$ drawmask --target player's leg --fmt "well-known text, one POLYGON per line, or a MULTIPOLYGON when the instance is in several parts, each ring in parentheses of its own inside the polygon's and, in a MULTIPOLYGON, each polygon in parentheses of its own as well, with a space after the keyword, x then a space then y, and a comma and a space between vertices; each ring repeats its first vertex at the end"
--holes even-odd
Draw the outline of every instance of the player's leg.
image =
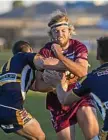
POLYGON ((55 112, 51 111, 50 110, 51 119, 52 123, 57 135, 57 139, 60 140, 75 140, 75 125, 77 121, 76 118, 76 114, 75 116, 76 112, 72 110, 74 109, 69 107, 69 110, 65 111, 62 109, 61 110, 61 111, 57 113, 54 111, 55 112))
POLYGON ((71 126, 66 128, 57 133, 58 140, 75 140, 75 125, 73 125, 71 126))
POLYGON ((24 125, 23 128, 17 131, 16 130, 16 134, 20 135, 20 136, 24 137, 28 140, 45 140, 45 135, 40 126, 40 125, 36 119, 32 119, 24 125))
POLYGON ((108 109, 106 109, 106 112, 104 121, 103 128, 101 130, 99 135, 100 139, 101 140, 108 140, 108 109))
POLYGON ((21 109, 21 110, 8 106, 0 106, 0 112, 1 110, 0 119, 0 126, 4 131, 4 132, 8 133, 12 133, 12 132, 17 134, 23 137, 24 137, 29 140, 45 140, 45 135, 40 126, 40 125, 37 120, 32 117, 25 109, 21 109))
POLYGON ((13 125, 15 126, 15 131, 16 129, 15 133, 23 137, 24 137, 29 140, 45 140, 45 135, 40 126, 40 125, 36 119, 32 118, 32 116, 24 109, 22 110, 17 110, 16 113, 17 126, 13 125))
POLYGON ((79 108, 77 112, 77 117, 78 123, 82 130, 86 140, 90 140, 94 137, 98 135, 99 131, 99 127, 96 115, 96 111, 94 107, 87 106, 83 106, 79 108))

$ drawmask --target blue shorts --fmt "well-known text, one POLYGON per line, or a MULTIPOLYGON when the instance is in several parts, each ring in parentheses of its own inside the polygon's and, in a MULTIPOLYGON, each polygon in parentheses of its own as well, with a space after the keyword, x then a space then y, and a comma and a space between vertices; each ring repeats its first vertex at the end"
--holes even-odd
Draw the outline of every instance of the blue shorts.
POLYGON ((32 117, 24 108, 20 110, 18 109, 16 109, 16 110, 12 108, 4 107, 0 106, 0 126, 4 131, 4 132, 8 133, 15 132, 18 130, 22 129, 24 125, 32 119, 32 117))

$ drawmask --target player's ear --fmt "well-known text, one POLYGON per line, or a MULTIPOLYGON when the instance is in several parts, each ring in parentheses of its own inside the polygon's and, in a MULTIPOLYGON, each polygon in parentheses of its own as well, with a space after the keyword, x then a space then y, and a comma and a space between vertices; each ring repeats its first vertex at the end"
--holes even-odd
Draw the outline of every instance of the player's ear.
POLYGON ((33 49, 31 48, 30 47, 30 52, 33 53, 33 49))
POLYGON ((69 27, 69 37, 71 38, 72 35, 72 31, 69 27))
POLYGON ((99 60, 100 60, 99 52, 99 48, 97 46, 97 52, 96 59, 99 60))

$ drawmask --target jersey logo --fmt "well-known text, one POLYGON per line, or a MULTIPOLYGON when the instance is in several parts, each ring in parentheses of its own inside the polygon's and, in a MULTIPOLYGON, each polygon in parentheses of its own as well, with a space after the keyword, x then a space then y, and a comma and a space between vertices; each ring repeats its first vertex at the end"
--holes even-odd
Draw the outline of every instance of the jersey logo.
POLYGON ((108 69, 106 70, 97 72, 97 76, 108 75, 108 69))
POLYGON ((8 83, 13 82, 21 82, 21 75, 20 74, 10 73, 6 73, 8 74, 1 75, 0 78, 0 86, 1 86, 8 83))
POLYGON ((8 124, 10 125, 2 125, 0 126, 4 129, 13 129, 14 128, 13 124, 8 124))
POLYGON ((82 86, 81 85, 79 82, 77 82, 74 89, 78 89, 82 86))
POLYGON ((0 77, 0 82, 2 82, 12 80, 16 80, 17 75, 12 73, 9 73, 5 74, 1 76, 0 77))
POLYGON ((67 54, 66 53, 66 57, 70 59, 74 59, 75 57, 75 52, 67 54))

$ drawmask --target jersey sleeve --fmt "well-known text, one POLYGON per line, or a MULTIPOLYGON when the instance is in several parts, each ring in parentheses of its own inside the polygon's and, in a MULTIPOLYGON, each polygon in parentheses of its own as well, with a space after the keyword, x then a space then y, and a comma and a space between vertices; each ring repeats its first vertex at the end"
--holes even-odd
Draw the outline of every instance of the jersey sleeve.
POLYGON ((76 58, 75 59, 81 58, 82 59, 88 60, 88 51, 85 45, 82 43, 76 40, 75 44, 75 48, 76 58))
POLYGON ((80 97, 88 94, 91 92, 90 84, 91 82, 90 83, 90 79, 89 75, 87 76, 86 76, 80 80, 80 81, 76 83, 75 87, 72 92, 73 93, 78 96, 80 97))
POLYGON ((35 70, 36 69, 34 64, 33 61, 36 54, 37 53, 25 53, 25 57, 26 61, 25 59, 26 63, 28 63, 29 64, 31 68, 35 70))
POLYGON ((52 44, 51 43, 47 43, 42 49, 41 48, 39 54, 46 58, 51 57, 55 57, 53 51, 52 53, 51 46, 52 44))

